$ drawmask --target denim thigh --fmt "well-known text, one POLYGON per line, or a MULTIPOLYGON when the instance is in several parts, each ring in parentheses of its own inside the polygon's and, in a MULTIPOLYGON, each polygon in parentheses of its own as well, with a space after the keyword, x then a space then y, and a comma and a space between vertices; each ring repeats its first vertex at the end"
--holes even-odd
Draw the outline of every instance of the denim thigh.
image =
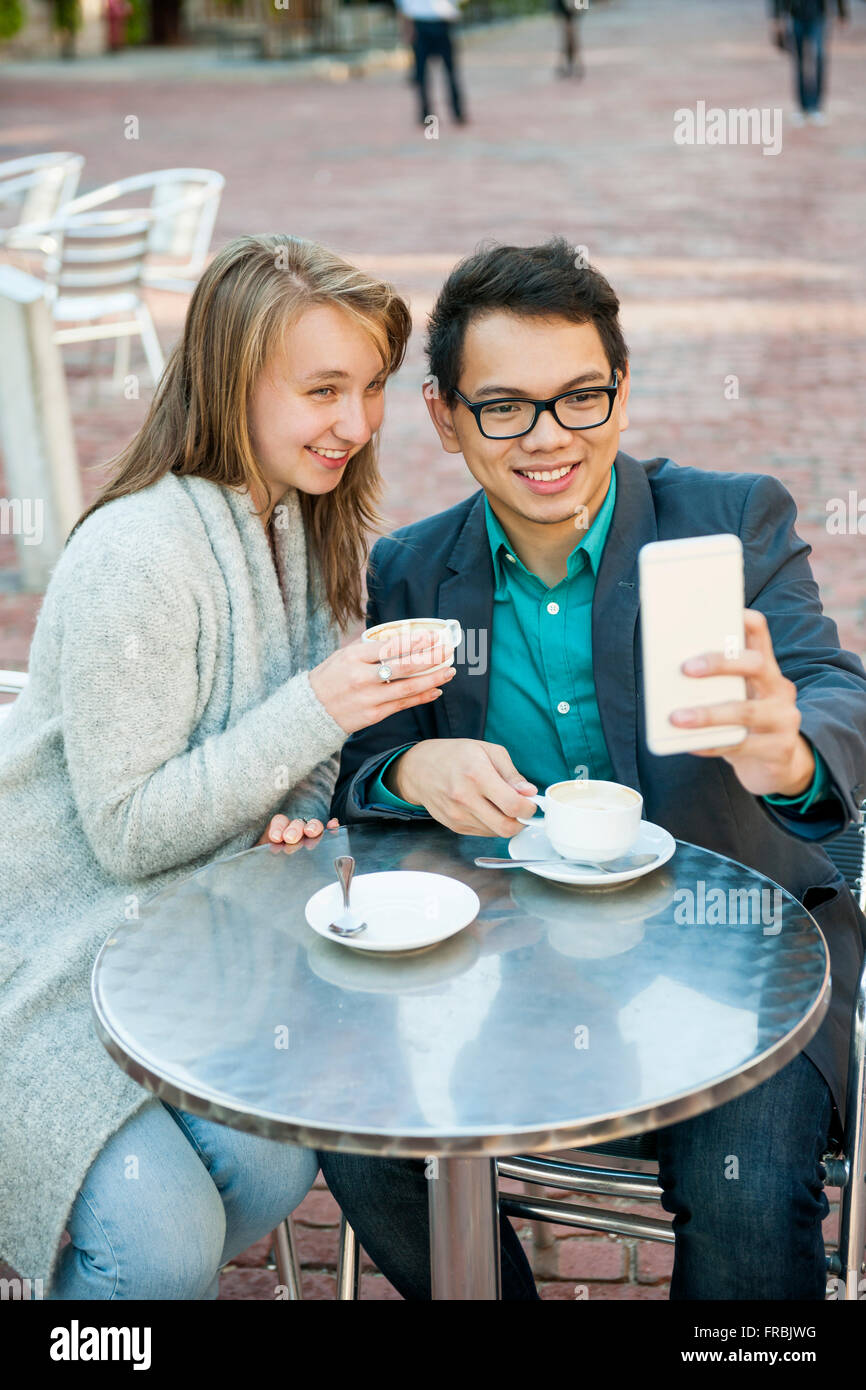
POLYGON ((318 1163, 313 1152, 241 1132, 198 1118, 154 1099, 129 1119, 108 1141, 90 1167, 67 1220, 70 1241, 60 1253, 49 1297, 56 1300, 196 1300, 217 1298, 220 1267, 279 1223, 305 1195, 315 1178, 318 1163))
POLYGON ((818 1069, 801 1053, 777 1074, 745 1094, 695 1118, 658 1131, 657 1141, 663 1209, 674 1214, 675 1257, 670 1296, 672 1300, 743 1299, 824 1300, 827 1279, 822 1224, 830 1209, 823 1187, 824 1170, 820 1161, 827 1148, 833 1096, 818 1069))

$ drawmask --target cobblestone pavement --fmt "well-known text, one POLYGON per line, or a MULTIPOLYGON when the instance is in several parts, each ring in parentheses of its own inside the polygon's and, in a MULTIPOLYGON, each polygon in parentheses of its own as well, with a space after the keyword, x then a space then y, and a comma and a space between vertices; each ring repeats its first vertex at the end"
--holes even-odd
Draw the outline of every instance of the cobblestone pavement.
MULTIPOLYGON (((475 487, 459 461, 440 452, 420 398, 423 322, 437 288, 453 262, 486 237, 525 243, 562 231, 610 276, 621 297, 633 372, 632 425, 622 443, 638 458, 661 454, 698 467, 774 473, 793 491, 827 611, 838 621, 843 644, 866 654, 866 543, 857 530, 857 502, 866 495, 863 473, 864 274, 862 253, 866 135, 860 84, 866 47, 866 8, 833 34, 827 126, 798 128, 790 121, 791 79, 786 59, 770 45, 761 1, 596 0, 583 20, 587 76, 581 81, 555 77, 556 32, 547 15, 467 34, 461 53, 471 124, 455 128, 439 99, 440 137, 432 141, 414 121, 413 95, 397 65, 339 83, 283 66, 195 60, 185 81, 175 54, 162 75, 153 55, 109 58, 113 68, 11 67, 4 85, 3 157, 50 147, 86 154, 83 189, 131 173, 172 165, 215 167, 228 177, 214 246, 240 233, 279 229, 322 240, 365 267, 392 278, 410 298, 417 327, 406 365, 391 385, 382 449, 388 523, 400 524, 452 504, 475 487), (782 150, 770 155, 759 145, 679 145, 674 141, 675 111, 708 107, 782 109, 782 150), (828 531, 828 503, 852 494, 844 534, 828 531), (124 119, 139 117, 140 139, 124 139, 124 119)), ((665 1298, 673 1249, 557 1230, 554 1242, 535 1252, 545 1298, 572 1298, 575 1283, 587 1282, 591 1297, 665 1298)), ((107 460, 125 443, 144 416, 150 389, 143 376, 140 401, 119 401, 108 393, 109 351, 100 396, 93 403, 88 350, 65 349, 80 460, 89 496, 107 460)), ((296 1213, 308 1297, 333 1297, 336 1209, 327 1193, 316 1189, 296 1213)), ((39 601, 36 596, 0 591, 0 666, 24 667, 39 601)), ((265 1240, 224 1275, 222 1298, 272 1297, 265 1240)), ((166 349, 180 332, 184 299, 154 292, 150 302, 166 349)), ((381 1276, 365 1276, 364 1297, 396 1297, 381 1276)), ((15 565, 11 538, 0 534, 0 571, 15 565)))

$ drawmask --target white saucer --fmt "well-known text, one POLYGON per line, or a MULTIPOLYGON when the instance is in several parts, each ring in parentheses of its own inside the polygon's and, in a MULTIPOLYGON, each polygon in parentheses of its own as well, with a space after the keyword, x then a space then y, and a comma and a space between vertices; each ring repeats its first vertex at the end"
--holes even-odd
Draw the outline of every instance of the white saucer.
POLYGON ((353 937, 344 937, 328 930, 329 923, 338 921, 343 910, 341 889, 335 881, 312 896, 306 905, 306 921, 323 938, 357 950, 376 952, 397 952, 414 951, 431 946, 450 937, 474 920, 480 909, 480 902, 475 892, 462 882, 444 875, 418 871, 407 870, 380 872, 357 876, 352 880, 350 898, 352 912, 367 923, 367 930, 353 937))
MULTIPOLYGON (((530 864, 525 866, 528 872, 559 883, 596 887, 628 882, 652 872, 670 859, 676 849, 676 841, 666 830, 647 821, 642 821, 638 836, 627 852, 637 854, 653 853, 656 857, 652 862, 638 868, 612 873, 571 865, 564 857, 561 864, 535 868, 530 864)), ((535 828, 530 825, 508 842, 510 858, 547 860, 559 858, 542 827, 535 828)))

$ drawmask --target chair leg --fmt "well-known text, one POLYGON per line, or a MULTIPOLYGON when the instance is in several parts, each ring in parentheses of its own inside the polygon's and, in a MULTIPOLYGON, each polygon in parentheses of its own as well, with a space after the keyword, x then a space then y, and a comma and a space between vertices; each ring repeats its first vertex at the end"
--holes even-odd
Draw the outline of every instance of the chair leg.
POLYGON ((862 1080, 859 1093, 848 1101, 853 1113, 847 1126, 849 1144, 845 1147, 850 1169, 848 1179, 841 1191, 838 1252, 841 1269, 840 1274, 845 1283, 845 1300, 856 1301, 866 1292, 866 1204, 866 1136, 863 1129, 866 1124, 866 1101, 862 1080))
POLYGON ((848 1167, 848 1176, 841 1193, 838 1248, 839 1274, 845 1280, 845 1301, 857 1301, 866 1290, 864 1248, 866 1241, 866 1111, 866 962, 864 960, 853 1009, 846 1112, 843 1151, 848 1167))
POLYGON ((341 1218, 338 1271, 337 1280, 337 1299, 341 1301, 358 1300, 360 1296, 360 1268, 359 1247, 355 1233, 343 1214, 341 1218))
POLYGON ((279 1282, 287 1288, 289 1300, 302 1300, 303 1296, 300 1272, 295 1244, 291 1214, 273 1231, 274 1253, 279 1282))
POLYGON ((116 344, 112 384, 114 391, 119 392, 123 390, 125 379, 129 372, 130 352, 130 335, 122 334, 117 337, 116 344))
POLYGON ((141 302, 135 311, 135 315, 140 327, 143 347, 154 385, 157 384, 164 368, 164 357, 150 312, 145 304, 141 302))
MULTIPOLYGON (((530 1221, 529 1226, 532 1239, 533 1261, 533 1272, 537 1275, 544 1275, 548 1273, 555 1257, 552 1252, 555 1245, 555 1238, 549 1222, 535 1221, 530 1221)), ((533 1196, 533 1185, 525 1182, 521 1184, 524 1196, 533 1196)))
POLYGON ((88 370, 89 380, 88 403, 89 408, 95 408, 99 402, 99 379, 97 374, 99 351, 99 341, 94 339, 91 343, 88 370))

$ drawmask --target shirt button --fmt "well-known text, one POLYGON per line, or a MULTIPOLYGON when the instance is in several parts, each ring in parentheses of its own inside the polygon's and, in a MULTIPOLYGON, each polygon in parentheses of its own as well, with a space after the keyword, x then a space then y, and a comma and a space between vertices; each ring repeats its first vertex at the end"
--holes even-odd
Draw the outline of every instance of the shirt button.
POLYGON ((547 604, 547 612, 552 615, 558 614, 559 610, 559 605, 555 602, 552 601, 547 604))
POLYGON ((506 553, 506 559, 512 563, 516 563, 515 558, 511 553, 506 553))
POLYGON ((561 714, 566 714, 570 711, 570 706, 569 702, 565 701, 561 701, 557 706, 557 711, 561 714))

